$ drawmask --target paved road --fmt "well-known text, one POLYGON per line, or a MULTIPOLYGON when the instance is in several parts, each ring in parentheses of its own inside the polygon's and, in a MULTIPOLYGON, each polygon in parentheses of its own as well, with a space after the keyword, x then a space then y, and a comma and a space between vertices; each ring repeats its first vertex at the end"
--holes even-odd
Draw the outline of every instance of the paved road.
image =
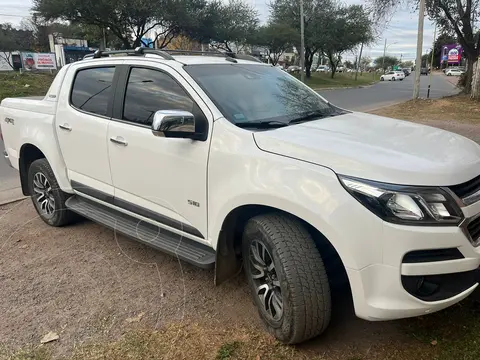
MULTIPOLYGON (((380 82, 370 87, 353 89, 340 89, 319 91, 319 93, 332 103, 343 108, 360 111, 366 111, 393 104, 406 101, 411 99, 413 94, 414 72, 402 81, 392 81, 380 82)), ((437 74, 432 76, 432 83, 430 95, 431 98, 438 98, 458 93, 458 89, 448 81, 446 77, 442 74, 437 74)), ((426 98, 428 83, 428 76, 421 76, 421 85, 420 96, 426 98)))

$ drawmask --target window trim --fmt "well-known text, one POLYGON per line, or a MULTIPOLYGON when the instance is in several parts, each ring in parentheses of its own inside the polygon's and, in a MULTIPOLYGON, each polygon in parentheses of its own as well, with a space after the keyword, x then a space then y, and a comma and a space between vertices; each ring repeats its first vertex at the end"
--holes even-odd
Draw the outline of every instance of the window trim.
MULTIPOLYGON (((114 121, 130 125, 144 128, 151 129, 151 126, 138 123, 122 119, 129 77, 132 69, 135 68, 145 69, 160 72, 168 76, 181 88, 203 115, 204 120, 206 123, 205 136, 205 140, 208 139, 209 123, 208 118, 205 113, 188 91, 172 74, 160 68, 154 66, 131 64, 124 64, 119 66, 118 65, 119 79, 117 85, 116 83, 115 98, 113 104, 113 108, 111 120, 114 121)), ((203 140, 196 140, 199 141, 205 141, 203 140)))
POLYGON ((116 89, 118 81, 118 65, 106 64, 101 64, 103 65, 98 65, 80 68, 75 70, 70 88, 68 103, 70 107, 77 111, 88 115, 95 116, 101 118, 110 120, 113 114, 113 110, 115 91, 111 91, 107 104, 107 115, 102 115, 81 109, 80 109, 73 104, 72 99, 73 91, 75 83, 77 77, 79 72, 86 70, 94 69, 99 68, 114 68, 114 74, 112 80, 112 88, 116 89))

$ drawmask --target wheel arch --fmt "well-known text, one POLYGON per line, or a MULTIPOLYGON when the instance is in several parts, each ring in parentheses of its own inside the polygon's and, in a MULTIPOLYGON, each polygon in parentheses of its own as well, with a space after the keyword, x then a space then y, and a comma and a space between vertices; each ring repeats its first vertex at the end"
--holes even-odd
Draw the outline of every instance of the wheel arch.
POLYGON ((29 196, 28 183, 28 170, 31 164, 36 160, 44 158, 48 161, 57 180, 61 189, 67 191, 70 189, 65 167, 61 158, 59 158, 59 154, 51 154, 43 148, 34 142, 26 141, 21 147, 19 153, 18 166, 22 191, 25 196, 29 196))
POLYGON ((345 268, 344 262, 335 247, 323 232, 305 220, 291 212, 275 207, 258 204, 247 204, 238 206, 230 211, 224 219, 218 238, 215 273, 215 284, 219 285, 238 274, 240 272, 242 263, 241 254, 241 249, 243 230, 248 220, 256 216, 273 212, 280 213, 293 218, 302 223, 311 235, 325 263, 329 279, 334 280, 338 283, 348 282, 347 274, 345 268))
POLYGON ((19 154, 19 172, 22 191, 25 196, 31 195, 28 188, 28 170, 30 166, 34 161, 39 159, 46 158, 45 154, 36 146, 30 143, 26 143, 21 146, 19 154))

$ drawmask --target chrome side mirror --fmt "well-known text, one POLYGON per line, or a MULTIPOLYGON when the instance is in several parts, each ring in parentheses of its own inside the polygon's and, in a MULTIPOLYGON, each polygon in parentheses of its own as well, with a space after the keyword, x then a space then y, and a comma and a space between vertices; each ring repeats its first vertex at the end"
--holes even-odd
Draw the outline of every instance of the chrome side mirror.
POLYGON ((187 111, 179 110, 160 110, 154 114, 152 126, 152 133, 156 136, 179 138, 194 138, 196 134, 195 129, 195 118, 193 114, 187 111))

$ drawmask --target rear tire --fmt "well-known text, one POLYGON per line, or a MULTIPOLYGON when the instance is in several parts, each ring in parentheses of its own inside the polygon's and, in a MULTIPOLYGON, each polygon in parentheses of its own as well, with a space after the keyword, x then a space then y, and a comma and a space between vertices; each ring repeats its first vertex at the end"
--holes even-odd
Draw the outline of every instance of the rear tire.
POLYGON ((242 250, 244 262, 244 268, 255 304, 262 319, 268 330, 272 334, 281 342, 287 344, 299 343, 319 335, 326 329, 330 321, 331 313, 331 299, 329 283, 323 261, 313 239, 303 225, 297 220, 285 215, 272 213, 255 217, 249 220, 246 225, 243 236, 242 250))
POLYGON ((52 169, 47 160, 44 158, 33 161, 28 170, 28 188, 35 208, 41 219, 50 226, 60 227, 68 224, 74 221, 78 216, 67 209, 64 202, 72 195, 66 193, 61 190, 55 177, 52 169))

